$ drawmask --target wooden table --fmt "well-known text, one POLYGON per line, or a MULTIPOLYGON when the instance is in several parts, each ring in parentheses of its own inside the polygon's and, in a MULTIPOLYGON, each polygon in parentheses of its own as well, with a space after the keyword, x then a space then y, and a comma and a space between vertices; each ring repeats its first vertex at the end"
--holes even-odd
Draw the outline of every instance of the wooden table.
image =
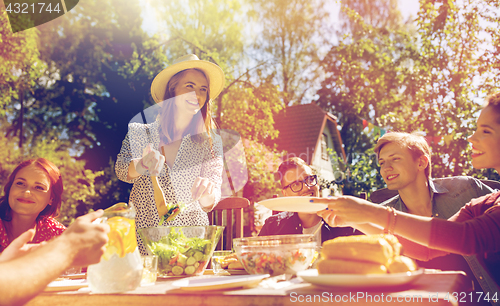
POLYGON ((179 305, 183 306, 200 305, 215 305, 219 306, 228 305, 257 305, 261 306, 272 305, 323 305, 331 303, 346 305, 380 305, 384 304, 395 305, 459 305, 455 300, 446 301, 446 297, 452 298, 453 292, 470 292, 472 289, 470 279, 462 272, 442 272, 444 273, 424 274, 412 284, 388 289, 368 290, 353 288, 349 290, 332 287, 316 287, 297 278, 284 282, 273 282, 267 279, 260 283, 258 287, 250 288, 241 288, 234 290, 202 291, 198 292, 188 291, 172 287, 172 283, 178 279, 159 279, 154 286, 140 287, 133 291, 117 294, 92 294, 85 288, 78 291, 52 292, 42 293, 27 304, 31 306, 38 305, 70 305, 74 306, 119 305, 144 305, 148 306, 167 305, 179 305))

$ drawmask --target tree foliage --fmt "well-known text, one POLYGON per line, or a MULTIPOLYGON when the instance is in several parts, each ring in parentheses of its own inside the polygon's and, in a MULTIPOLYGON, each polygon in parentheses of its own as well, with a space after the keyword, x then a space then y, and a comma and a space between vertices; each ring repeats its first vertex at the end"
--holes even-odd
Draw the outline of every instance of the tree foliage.
POLYGON ((265 74, 271 76, 273 84, 279 85, 282 100, 286 106, 309 102, 321 76, 321 70, 318 64, 321 52, 321 47, 327 39, 323 34, 327 25, 329 14, 325 7, 325 0, 294 0, 290 1, 284 0, 257 0, 252 2, 253 10, 249 13, 256 19, 256 26, 262 33, 255 38, 254 48, 255 60, 267 63, 265 74))
POLYGON ((21 132, 19 122, 23 122, 22 134, 26 144, 32 147, 54 145, 54 152, 67 152, 65 163, 81 167, 70 176, 77 178, 67 188, 93 189, 92 199, 85 198, 72 190, 68 217, 73 217, 79 206, 84 214, 90 207, 105 208, 119 201, 127 201, 129 185, 118 182, 113 169, 113 164, 127 130, 127 125, 131 118, 151 103, 149 88, 151 80, 162 68, 166 58, 157 40, 146 35, 141 29, 142 19, 137 14, 140 9, 137 1, 129 0, 126 5, 121 1, 84 1, 66 15, 40 27, 40 55, 47 68, 31 88, 30 95, 25 96, 26 112, 21 112, 14 102, 7 106, 8 140, 21 132), (77 183, 78 178, 84 181, 89 177, 96 180, 88 184, 77 183))
MULTIPOLYGON (((403 27, 403 18, 399 9, 399 1, 397 0, 380 1, 360 0, 340 0, 341 5, 349 8, 357 13, 364 21, 366 23, 378 29, 397 29, 403 27)), ((343 21, 341 26, 342 30, 341 33, 349 32, 354 34, 363 32, 362 25, 356 22, 352 22, 352 19, 347 15, 342 14, 338 17, 343 21)))
MULTIPOLYGON (((351 174, 362 170, 355 167, 370 167, 374 165, 361 162, 371 160, 361 156, 374 146, 374 136, 363 132, 362 119, 371 121, 376 125, 380 125, 379 118, 390 110, 396 112, 400 109, 405 107, 404 96, 400 90, 404 81, 404 71, 408 70, 406 58, 411 51, 412 41, 410 36, 403 30, 392 30, 388 36, 388 28, 376 28, 366 22, 356 11, 344 6, 342 12, 351 19, 355 33, 345 33, 339 41, 338 45, 333 46, 322 62, 323 67, 327 73, 321 89, 317 93, 319 97, 317 103, 337 116, 341 127, 340 133, 349 159, 344 161, 346 169, 350 169, 351 174)), ((352 184, 357 180, 347 180, 350 175, 346 173, 346 180, 343 190, 347 194, 353 194, 358 184, 352 184)), ((382 186, 376 175, 366 177, 368 181, 365 191, 382 186)))
MULTIPOLYGON (((441 141, 432 144, 433 153, 432 158, 434 176, 462 175, 470 172, 471 166, 467 157, 468 144, 465 136, 470 135, 474 125, 473 115, 478 109, 478 104, 473 102, 475 98, 483 96, 493 87, 498 76, 498 65, 491 64, 498 61, 498 56, 488 42, 498 40, 498 16, 493 16, 492 11, 498 12, 498 4, 493 2, 483 3, 465 1, 459 5, 453 1, 426 1, 421 1, 421 7, 416 20, 416 29, 401 27, 391 27, 380 22, 370 23, 374 18, 365 19, 357 12, 344 5, 343 12, 349 19, 351 32, 344 34, 338 45, 333 46, 323 62, 327 77, 318 93, 318 103, 339 116, 342 138, 346 146, 346 153, 365 152, 374 145, 377 135, 363 133, 362 118, 387 130, 411 132, 418 131, 441 141), (443 136, 453 136, 453 141, 445 142, 443 136), (490 23, 481 22, 489 17, 490 23), (488 12, 488 17, 482 16, 488 12)), ((372 187, 381 186, 371 177, 372 187)), ((347 162, 356 165, 356 158, 347 162)), ((360 12, 367 15, 366 8, 360 12)))
POLYGON ((0 9, 0 93, 0 115, 6 115, 6 109, 17 101, 26 94, 28 97, 32 89, 36 85, 36 81, 41 75, 46 67, 40 59, 37 46, 38 32, 36 28, 13 34, 9 22, 6 11, 3 6, 0 9))

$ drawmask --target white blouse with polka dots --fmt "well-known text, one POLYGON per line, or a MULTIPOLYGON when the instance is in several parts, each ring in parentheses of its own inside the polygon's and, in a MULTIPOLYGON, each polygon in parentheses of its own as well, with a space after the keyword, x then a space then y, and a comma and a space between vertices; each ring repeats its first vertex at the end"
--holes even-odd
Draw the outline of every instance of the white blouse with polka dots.
MULTIPOLYGON (((188 203, 192 201, 191 190, 196 178, 201 177, 207 178, 215 184, 214 192, 215 196, 215 203, 219 203, 221 196, 222 172, 223 168, 223 155, 222 141, 219 135, 214 135, 212 147, 206 138, 203 142, 198 142, 189 134, 183 138, 172 168, 166 163, 158 178, 159 183, 164 193, 167 202, 188 203)), ((150 143, 159 150, 160 139, 159 134, 160 124, 157 120, 151 124, 130 123, 128 133, 124 140, 115 165, 115 172, 120 180, 133 184, 129 200, 134 206, 136 210, 136 229, 158 226, 160 220, 154 198, 154 194, 149 172, 147 170, 143 175, 131 180, 127 180, 129 164, 134 159, 141 159, 144 148, 150 143)), ((161 225, 182 226, 209 225, 208 215, 204 211, 197 200, 185 208, 173 221, 165 222, 161 225)), ((137 231, 137 239, 140 252, 145 255, 147 252, 137 231)))

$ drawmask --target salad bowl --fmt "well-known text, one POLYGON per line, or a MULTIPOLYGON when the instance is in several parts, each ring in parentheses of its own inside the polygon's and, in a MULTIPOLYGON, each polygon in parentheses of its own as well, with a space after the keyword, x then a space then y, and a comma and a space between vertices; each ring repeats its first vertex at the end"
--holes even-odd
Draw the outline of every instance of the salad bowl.
POLYGON ((142 240, 147 248, 150 255, 156 255, 158 258, 158 276, 162 277, 171 276, 182 276, 203 275, 205 270, 224 229, 223 226, 159 226, 157 227, 145 228, 137 230, 142 240))
POLYGON ((284 235, 264 236, 241 238, 233 239, 233 245, 237 255, 238 259, 249 274, 264 274, 277 275, 284 274, 293 275, 310 267, 314 259, 317 255, 317 243, 314 239, 314 235, 297 234, 295 235, 284 235))

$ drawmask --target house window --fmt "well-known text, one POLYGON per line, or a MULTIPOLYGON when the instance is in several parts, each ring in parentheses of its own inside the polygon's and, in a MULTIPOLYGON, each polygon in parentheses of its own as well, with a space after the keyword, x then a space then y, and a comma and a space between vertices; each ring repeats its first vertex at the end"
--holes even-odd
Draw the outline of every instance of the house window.
POLYGON ((324 160, 328 161, 328 156, 327 147, 328 149, 327 142, 327 136, 324 134, 322 134, 321 141, 321 158, 324 160))

